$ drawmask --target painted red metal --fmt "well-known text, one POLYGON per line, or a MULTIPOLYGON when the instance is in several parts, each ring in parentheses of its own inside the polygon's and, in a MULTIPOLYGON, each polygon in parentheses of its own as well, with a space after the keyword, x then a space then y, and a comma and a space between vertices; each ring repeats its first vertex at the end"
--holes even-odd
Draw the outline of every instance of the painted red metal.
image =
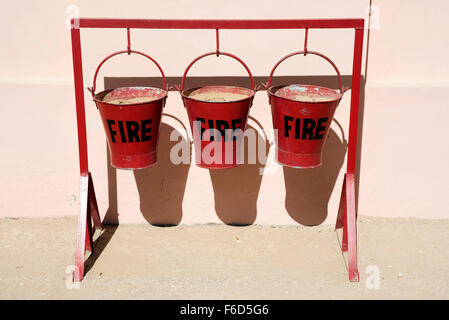
POLYGON ((306 28, 305 31, 304 46, 304 50, 303 48, 304 54, 305 57, 308 51, 307 47, 308 39, 308 30, 310 29, 306 28))
POLYGON ((219 29, 216 29, 216 55, 218 58, 220 54, 219 45, 219 29))
POLYGON ((300 51, 289 54, 277 62, 271 71, 268 83, 269 88, 267 90, 272 113, 273 127, 278 130, 276 145, 277 151, 276 158, 278 162, 286 166, 297 168, 314 168, 321 165, 321 156, 322 148, 326 140, 335 111, 343 95, 342 83, 340 73, 335 64, 327 57, 317 52, 311 51, 307 51, 305 43, 305 51, 300 51), (271 85, 274 72, 279 65, 285 60, 293 56, 307 53, 319 56, 331 63, 337 74, 340 93, 332 89, 318 86, 294 84, 273 87, 271 85), (315 97, 316 101, 311 99, 307 100, 298 100, 298 96, 301 98, 310 98, 315 97))
POLYGON ((340 101, 342 95, 331 89, 317 86, 299 85, 289 85, 285 86, 270 87, 269 91, 273 125, 274 129, 278 130, 276 144, 277 156, 276 160, 281 164, 289 167, 298 168, 314 168, 321 165, 321 153, 328 134, 335 110, 340 101), (311 97, 311 95, 328 98, 326 101, 308 102, 298 101, 294 100, 298 91, 311 97))
POLYGON ((355 36, 354 47, 353 66, 351 88, 352 88, 350 110, 350 117, 348 141, 348 150, 347 173, 355 174, 356 164, 356 157, 358 124, 360 95, 361 68, 362 64, 363 44, 363 37, 364 33, 363 29, 355 29, 355 36))
MULTIPOLYGON (((126 53, 130 54, 131 53, 137 54, 142 56, 152 61, 156 66, 162 75, 163 87, 166 90, 168 90, 165 75, 162 68, 161 67, 155 59, 148 55, 139 51, 131 50, 125 50, 121 51, 118 51, 113 53, 109 55, 101 61, 96 70, 94 75, 93 84, 91 88, 88 88, 92 95, 93 96, 95 95, 96 85, 96 80, 99 72, 102 66, 106 61, 115 56, 118 55, 126 53)), ((128 44, 129 49, 130 48, 130 44, 128 44)))
MULTIPOLYGON (((343 251, 348 250, 348 272, 350 281, 359 281, 357 266, 355 187, 355 177, 359 105, 360 93, 361 69, 363 49, 364 19, 324 19, 302 20, 160 20, 138 19, 108 19, 74 18, 71 21, 71 34, 77 123, 80 171, 80 177, 82 186, 86 185, 86 179, 92 181, 88 167, 87 140, 85 116, 83 75, 81 49, 80 28, 121 28, 129 30, 131 28, 158 29, 293 29, 355 29, 355 36, 353 54, 353 66, 351 88, 351 102, 348 147, 347 170, 342 189, 341 203, 337 219, 336 229, 343 228, 344 240, 342 246, 343 251)), ((94 210, 86 204, 95 201, 94 185, 90 188, 82 187, 80 191, 80 211, 78 223, 78 231, 76 255, 76 269, 74 273, 74 281, 82 281, 84 274, 84 253, 86 249, 86 238, 91 239, 91 234, 87 225, 92 216, 95 226, 101 227, 100 217, 97 215, 99 210, 94 210), (86 233, 89 233, 89 237, 85 237, 86 233)), ((130 50, 130 42, 127 51, 130 50)))
POLYGON ((76 105, 77 128, 78 132, 78 144, 79 154, 80 174, 82 175, 88 175, 88 162, 87 141, 87 137, 85 117, 84 89, 83 78, 82 60, 80 36, 80 29, 72 28, 71 33, 72 50, 74 74, 75 101, 76 105))
MULTIPOLYGON (((127 28, 127 54, 130 55, 131 53, 131 48, 130 33, 130 28, 127 28)), ((164 86, 165 88, 165 85, 164 86)))
POLYGON ((184 105, 186 107, 192 132, 195 149, 196 159, 196 164, 200 167, 210 169, 223 169, 236 167, 243 161, 240 151, 240 144, 242 141, 242 134, 245 129, 249 110, 252 104, 255 92, 254 89, 254 80, 250 70, 242 60, 234 55, 224 52, 219 52, 218 41, 218 32, 217 35, 217 51, 204 54, 195 59, 190 63, 185 71, 183 76, 180 90, 184 105), (221 54, 232 58, 240 62, 249 74, 252 90, 240 87, 226 86, 209 86, 184 90, 185 81, 188 72, 194 63, 202 58, 215 54, 221 54), (227 94, 237 94, 244 97, 234 101, 207 101, 197 99, 191 96, 192 91, 198 94, 216 93, 227 94))
POLYGON ((308 54, 312 54, 320 57, 324 59, 328 62, 329 62, 336 72, 337 74, 338 83, 338 87, 342 93, 343 91, 341 76, 339 70, 333 61, 325 55, 315 51, 307 51, 306 46, 306 44, 305 43, 305 48, 306 50, 294 52, 287 55, 280 59, 274 66, 271 71, 269 76, 268 87, 272 86, 271 85, 273 76, 275 71, 280 64, 287 59, 293 56, 298 55, 304 54, 304 55, 308 54))
POLYGON ((106 135, 111 156, 111 163, 113 167, 120 169, 141 169, 153 166, 157 163, 157 148, 159 128, 161 120, 162 110, 165 104, 168 92, 165 76, 163 71, 159 64, 151 57, 141 52, 130 50, 130 53, 135 53, 143 56, 155 63, 162 75, 163 85, 164 89, 149 87, 125 87, 108 90, 95 94, 96 80, 99 71, 102 65, 109 59, 119 54, 129 53, 126 51, 121 51, 113 53, 104 59, 97 68, 94 76, 93 85, 90 89, 94 100, 99 110, 106 135), (119 100, 123 101, 137 98, 144 98, 149 102, 140 102, 121 104, 110 101, 119 100), (104 99, 107 95, 109 99, 107 103, 104 99))
MULTIPOLYGON (((247 72, 250 78, 251 86, 251 87, 254 92, 255 88, 254 79, 250 70, 248 66, 238 57, 232 54, 224 52, 217 52, 222 55, 228 56, 240 62, 247 72)), ((184 90, 184 87, 187 74, 191 67, 199 60, 205 57, 212 55, 216 55, 218 53, 216 52, 208 52, 196 58, 189 64, 184 73, 183 76, 180 91, 184 90)), ((218 45, 217 43, 217 51, 219 50, 218 45)))
POLYGON ((337 216, 337 220, 335 230, 343 228, 341 247, 342 252, 348 252, 348 272, 350 281, 359 282, 359 274, 357 266, 357 235, 356 237, 357 230, 356 223, 355 200, 355 179, 353 174, 346 173, 344 178, 341 195, 339 208, 337 216))
POLYGON ((81 28, 107 28, 160 29, 303 29, 307 28, 312 29, 363 29, 364 25, 364 19, 311 19, 261 20, 203 20, 199 19, 195 20, 147 19, 114 19, 92 18, 72 18, 72 25, 77 25, 81 28))
POLYGON ((98 210, 93 182, 90 172, 88 175, 82 174, 80 177, 80 211, 78 219, 77 238, 77 243, 75 255, 75 269, 73 275, 73 280, 77 282, 82 281, 84 274, 85 252, 89 251, 93 254, 93 236, 96 229, 102 229, 101 219, 99 215, 98 210), (92 227, 92 221, 95 228, 94 230, 92 227))

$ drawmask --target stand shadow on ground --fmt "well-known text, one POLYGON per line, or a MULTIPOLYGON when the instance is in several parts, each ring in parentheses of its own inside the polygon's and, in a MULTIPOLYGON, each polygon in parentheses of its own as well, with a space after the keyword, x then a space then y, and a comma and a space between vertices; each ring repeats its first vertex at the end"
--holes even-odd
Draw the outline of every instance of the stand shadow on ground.
POLYGON ((98 229, 96 232, 102 232, 94 241, 93 246, 94 250, 92 254, 89 255, 85 262, 84 274, 87 274, 91 269, 97 260, 112 238, 117 229, 117 225, 103 225, 103 230, 99 231, 98 229))

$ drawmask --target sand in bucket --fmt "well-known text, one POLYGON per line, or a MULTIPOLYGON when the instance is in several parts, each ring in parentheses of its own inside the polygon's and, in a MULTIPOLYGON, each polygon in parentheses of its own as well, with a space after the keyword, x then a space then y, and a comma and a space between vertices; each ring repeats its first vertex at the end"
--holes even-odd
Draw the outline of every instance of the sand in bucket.
POLYGON ((186 96, 195 100, 209 102, 232 102, 241 100, 252 96, 252 91, 246 92, 246 90, 242 88, 244 90, 238 90, 241 88, 231 87, 214 87, 203 87, 192 91, 186 94, 186 96))
POLYGON ((290 97, 289 98, 296 101, 307 102, 321 102, 333 100, 328 97, 319 96, 315 95, 299 94, 298 94, 290 97))
POLYGON ((333 101, 340 98, 340 94, 332 89, 322 87, 305 85, 299 85, 293 84, 291 85, 283 86, 274 92, 276 96, 296 101, 303 102, 328 102, 333 101))
POLYGON ((147 87, 149 88, 141 87, 131 87, 129 88, 118 88, 111 91, 105 95, 102 101, 111 104, 126 105, 133 104, 146 103, 160 99, 161 95, 165 93, 162 89, 147 87), (135 89, 131 94, 130 88, 135 89))

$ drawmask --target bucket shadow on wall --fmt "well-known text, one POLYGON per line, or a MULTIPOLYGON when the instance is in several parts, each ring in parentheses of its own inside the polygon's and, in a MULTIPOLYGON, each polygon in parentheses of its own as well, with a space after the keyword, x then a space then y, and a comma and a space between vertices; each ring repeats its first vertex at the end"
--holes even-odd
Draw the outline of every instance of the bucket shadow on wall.
MULTIPOLYGON (((326 142, 323 148, 323 166, 312 169, 295 169, 284 167, 284 174, 286 193, 285 205, 289 214, 296 222, 306 225, 316 225, 321 223, 327 218, 327 205, 338 175, 344 161, 347 146, 345 140, 339 139, 337 133, 331 128, 326 142)), ((250 225, 256 220, 256 204, 260 187, 262 176, 258 175, 259 165, 242 165, 236 168, 221 170, 209 170, 214 190, 216 214, 224 223, 239 225, 250 225), (236 189, 244 191, 239 194, 236 189), (243 197, 246 192, 248 198, 243 197)), ((273 85, 287 84, 292 83, 314 84, 337 89, 336 76, 276 76, 273 80, 273 85)), ((361 166, 361 153, 364 113, 365 91, 365 80, 362 75, 360 88, 359 129, 357 135, 357 156, 355 177, 356 197, 356 209, 358 206, 359 181, 361 166)), ((247 76, 237 77, 189 77, 187 88, 209 85, 234 85, 249 88, 249 82, 247 76)), ((122 86, 160 86, 161 81, 159 77, 105 77, 105 89, 109 89, 122 86)), ((118 221, 117 215, 117 188, 115 174, 115 169, 111 167, 108 160, 109 194, 109 208, 106 215, 105 221, 118 221)), ((181 82, 181 77, 167 77, 168 86, 172 86, 181 82)), ((351 88, 351 75, 342 75, 342 84, 351 88)), ((267 82, 268 77, 253 77, 256 84, 267 82)), ((183 214, 173 214, 174 218, 169 224, 176 224, 177 217, 183 214)), ((167 140, 159 140, 159 147, 163 144, 167 140)), ((161 157, 157 166, 162 164, 161 157)), ((150 223, 155 220, 146 218, 150 223)), ((258 95, 267 93, 258 91, 258 95)), ((271 113, 268 105, 267 112, 271 113)), ((149 217, 150 207, 147 211, 149 217)), ((146 208, 147 204, 142 207, 146 208)))
MULTIPOLYGON (((285 206, 287 211, 291 218, 300 224, 310 226, 321 224, 328 217, 328 203, 336 182, 339 172, 343 165, 347 149, 347 142, 345 136, 345 132, 339 123, 337 118, 332 119, 342 132, 337 134, 331 127, 329 131, 327 139, 323 147, 322 156, 322 164, 320 167, 311 169, 297 169, 283 166, 285 187, 286 191, 285 206)), ((363 125, 365 94, 365 80, 362 75, 360 86, 360 90, 359 111, 356 153, 357 155, 356 164, 355 180, 356 213, 358 206, 359 181, 361 164, 361 152, 363 125)), ((281 76, 273 78, 273 86, 292 83, 303 84, 312 84, 326 87, 338 90, 336 76, 281 76)), ((352 86, 352 75, 342 75, 342 85, 351 88, 352 86)), ((340 194, 341 186, 337 185, 339 196, 340 194)))
MULTIPOLYGON (((245 226, 253 224, 257 216, 257 201, 262 179, 262 172, 264 165, 260 164, 256 157, 256 163, 248 164, 248 139, 245 137, 244 156, 245 162, 236 167, 229 169, 210 169, 209 172, 213 187, 216 213, 220 220, 225 224, 239 226, 245 226)), ((257 148, 265 146, 265 153, 267 153, 269 148, 268 142, 253 127, 248 124, 246 128, 255 131, 258 141, 262 142, 257 148)))
MULTIPOLYGON (((170 152, 173 146, 181 142, 179 141, 170 141, 170 135, 175 128, 167 124, 162 122, 159 131, 159 139, 157 151, 158 163, 152 167, 140 170, 133 171, 140 199, 140 209, 143 216, 150 224, 160 226, 171 226, 178 225, 182 218, 182 205, 190 164, 173 164, 170 158, 170 152)), ((183 143, 190 144, 180 134, 183 143)))
POLYGON ((110 152, 107 141, 105 143, 106 147, 107 157, 107 165, 108 187, 108 208, 103 219, 102 223, 106 225, 118 225, 119 223, 118 203, 117 188, 117 170, 111 164, 111 157, 110 152))
MULTIPOLYGON (((157 150, 158 163, 152 167, 133 171, 140 200, 140 209, 143 216, 150 224, 160 226, 171 226, 178 225, 182 218, 182 203, 190 164, 182 164, 176 165, 171 162, 170 157, 170 151, 172 147, 181 141, 170 141, 170 134, 176 129, 162 121, 159 130, 159 138, 157 150)), ((109 150, 106 144, 107 153, 108 191, 109 206, 102 222, 106 225, 115 225, 119 224, 119 219, 117 193, 117 169, 111 166, 111 162, 109 150)), ((188 142, 182 137, 182 143, 188 144, 188 142)))
POLYGON ((322 156, 322 166, 311 169, 297 169, 283 166, 284 179, 286 192, 285 203, 285 207, 291 218, 300 224, 310 226, 321 224, 326 218, 328 214, 328 203, 336 182, 338 175, 343 164, 347 148, 347 144, 345 140, 341 140, 335 131, 331 128, 328 133, 327 139, 323 147, 322 156))

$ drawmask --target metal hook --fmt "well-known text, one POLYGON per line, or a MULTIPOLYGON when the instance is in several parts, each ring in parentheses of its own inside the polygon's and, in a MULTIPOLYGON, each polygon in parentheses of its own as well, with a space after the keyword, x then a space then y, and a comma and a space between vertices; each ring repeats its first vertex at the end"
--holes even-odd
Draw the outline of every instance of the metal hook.
POLYGON ((130 32, 130 28, 127 28, 127 52, 129 56, 131 52, 130 32))
POLYGON ((308 34, 308 28, 305 28, 305 33, 304 48, 304 56, 308 55, 307 54, 308 48, 307 50, 308 34))
POLYGON ((219 47, 219 29, 216 29, 216 55, 218 58, 220 54, 219 47))

